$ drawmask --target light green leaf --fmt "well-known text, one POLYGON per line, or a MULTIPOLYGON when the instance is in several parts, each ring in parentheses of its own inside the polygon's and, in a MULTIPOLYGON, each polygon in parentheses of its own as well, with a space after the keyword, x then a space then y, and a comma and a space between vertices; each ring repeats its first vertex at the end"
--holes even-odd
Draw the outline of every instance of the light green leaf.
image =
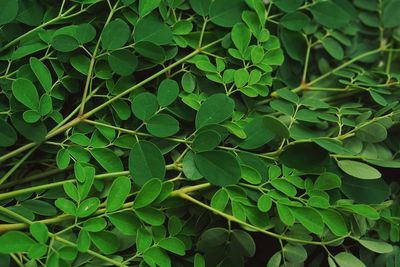
POLYGON ((232 29, 231 36, 232 40, 236 47, 242 54, 243 55, 248 46, 249 46, 251 38, 251 33, 248 27, 243 23, 236 23, 232 29))
POLYGON ((318 235, 322 235, 323 231, 324 224, 321 215, 315 210, 311 208, 305 207, 290 207, 290 209, 293 214, 298 221, 309 231, 318 235))
POLYGON ((340 267, 366 267, 366 265, 359 259, 353 255, 347 252, 341 252, 333 257, 339 266, 340 267))
POLYGON ((29 230, 33 237, 39 242, 45 244, 47 241, 49 236, 49 232, 47 227, 45 224, 37 222, 34 223, 29 226, 29 230))
POLYGON ((122 207, 130 192, 131 188, 131 181, 129 178, 121 176, 114 180, 109 191, 106 204, 106 210, 109 212, 115 211, 122 207))
POLYGON ((19 78, 12 83, 12 92, 14 96, 16 99, 27 107, 33 110, 37 111, 39 108, 39 96, 36 88, 34 84, 29 80, 23 78, 19 78))
POLYGON ((149 205, 154 201, 155 201, 161 192, 162 187, 162 183, 159 179, 155 178, 153 178, 144 184, 143 186, 136 197, 133 206, 135 208, 141 208, 145 207, 149 205))
POLYGON ((367 164, 361 162, 350 160, 339 160, 338 163, 339 168, 346 173, 354 177, 361 179, 377 179, 381 178, 381 174, 378 170, 371 166, 367 164))
POLYGON ((8 254, 10 253, 14 253, 27 252, 32 245, 36 242, 33 240, 23 232, 15 231, 9 231, 0 236, 0 243, 2 244, 0 247, 0 253, 8 254))
POLYGON ((52 78, 51 74, 49 70, 43 62, 36 58, 32 57, 31 59, 30 57, 30 65, 32 70, 42 86, 46 92, 50 92, 52 87, 52 78))
POLYGON ((175 237, 167 237, 169 238, 162 239, 158 244, 160 247, 166 250, 178 255, 183 256, 185 255, 185 244, 179 239, 175 237))
POLYGON ((370 239, 357 239, 357 240, 361 245, 370 250, 376 253, 389 253, 393 251, 393 246, 388 243, 384 242, 380 240, 370 239))
POLYGON ((139 10, 139 15, 142 17, 146 16, 148 14, 159 6, 161 0, 139 0, 139 7, 138 12, 139 10))

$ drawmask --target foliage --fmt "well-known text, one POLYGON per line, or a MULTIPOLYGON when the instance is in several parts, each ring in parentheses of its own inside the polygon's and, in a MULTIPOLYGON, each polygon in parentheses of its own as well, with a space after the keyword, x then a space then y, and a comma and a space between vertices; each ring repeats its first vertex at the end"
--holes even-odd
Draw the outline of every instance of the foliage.
POLYGON ((397 266, 399 255, 399 183, 392 171, 400 168, 399 80, 400 0, 272 0, 62 0, 0 0, 0 236, 0 266, 242 266, 328 266, 332 267, 397 266), (270 238, 260 242, 255 238, 261 234, 270 238))

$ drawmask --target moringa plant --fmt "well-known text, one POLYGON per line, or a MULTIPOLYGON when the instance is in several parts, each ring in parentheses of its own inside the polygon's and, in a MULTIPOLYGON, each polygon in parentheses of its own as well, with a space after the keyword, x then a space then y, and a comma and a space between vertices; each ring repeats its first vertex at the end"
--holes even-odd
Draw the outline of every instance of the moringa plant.
POLYGON ((142 266, 178 266, 213 267, 266 266, 399 267, 400 211, 399 207, 400 129, 400 55, 400 0, 61 0, 0 0, 0 266, 142 266))

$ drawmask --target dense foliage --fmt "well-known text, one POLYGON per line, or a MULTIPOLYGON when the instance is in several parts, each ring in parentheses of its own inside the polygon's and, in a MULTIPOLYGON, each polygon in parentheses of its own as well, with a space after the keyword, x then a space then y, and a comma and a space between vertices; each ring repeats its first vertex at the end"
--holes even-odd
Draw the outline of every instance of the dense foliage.
POLYGON ((400 166, 399 44, 400 40, 400 0, 394 0, 72 0, 0 0, 0 266, 208 266, 328 266, 332 267, 399 266, 400 185, 395 172, 400 166))

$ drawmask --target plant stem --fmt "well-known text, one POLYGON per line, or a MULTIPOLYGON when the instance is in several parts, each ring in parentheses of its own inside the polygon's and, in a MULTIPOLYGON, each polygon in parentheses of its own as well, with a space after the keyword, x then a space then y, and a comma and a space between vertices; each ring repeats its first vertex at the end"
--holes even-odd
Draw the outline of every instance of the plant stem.
POLYGON ((195 204, 213 212, 214 213, 223 217, 226 219, 239 224, 247 227, 256 231, 260 232, 278 239, 305 244, 318 245, 325 245, 334 243, 345 238, 351 234, 337 238, 327 241, 311 241, 299 239, 281 235, 276 233, 265 230, 248 223, 240 220, 233 216, 220 211, 215 209, 192 197, 185 193, 177 192, 176 195, 183 199, 187 200, 195 204))

